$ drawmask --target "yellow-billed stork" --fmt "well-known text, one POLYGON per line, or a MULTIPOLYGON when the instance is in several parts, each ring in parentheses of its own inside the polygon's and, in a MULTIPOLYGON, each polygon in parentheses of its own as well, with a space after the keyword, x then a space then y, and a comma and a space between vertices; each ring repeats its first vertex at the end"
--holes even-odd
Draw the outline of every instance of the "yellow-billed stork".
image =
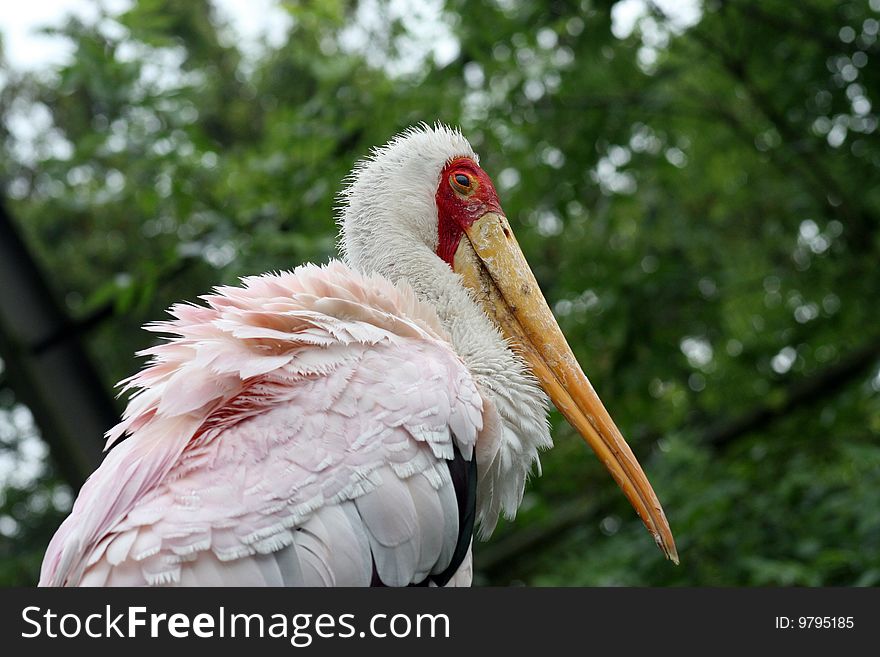
POLYGON ((637 461, 574 358, 518 246, 492 184, 467 140, 449 127, 423 125, 402 133, 356 166, 341 197, 339 216, 341 261, 244 279, 241 287, 223 287, 204 297, 205 305, 181 304, 171 308, 172 319, 147 328, 173 336, 142 353, 153 357, 144 369, 124 383, 135 391, 120 424, 108 432, 108 448, 125 435, 83 487, 70 514, 50 543, 42 568, 41 585, 469 585, 471 580, 471 542, 475 524, 484 537, 492 532, 500 513, 513 516, 522 498, 527 475, 551 440, 547 420, 547 395, 588 443, 611 473, 667 557, 677 560, 673 539, 659 501, 637 461))

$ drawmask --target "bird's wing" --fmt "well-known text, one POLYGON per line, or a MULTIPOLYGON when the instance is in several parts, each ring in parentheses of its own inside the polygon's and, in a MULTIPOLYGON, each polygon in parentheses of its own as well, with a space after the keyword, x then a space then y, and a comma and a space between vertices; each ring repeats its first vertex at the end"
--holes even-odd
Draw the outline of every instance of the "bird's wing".
POLYGON ((149 351, 154 361, 129 384, 140 389, 110 441, 127 431, 131 437, 115 447, 85 486, 46 554, 40 583, 46 585, 128 585, 149 584, 232 585, 407 585, 438 577, 442 584, 456 573, 446 571, 455 558, 468 570, 470 533, 461 531, 473 518, 473 447, 482 423, 482 401, 470 374, 443 338, 435 317, 408 292, 381 279, 363 278, 338 264, 245 280, 243 288, 224 288, 207 298, 208 306, 179 306, 172 309, 176 319, 158 327, 179 336, 149 351))

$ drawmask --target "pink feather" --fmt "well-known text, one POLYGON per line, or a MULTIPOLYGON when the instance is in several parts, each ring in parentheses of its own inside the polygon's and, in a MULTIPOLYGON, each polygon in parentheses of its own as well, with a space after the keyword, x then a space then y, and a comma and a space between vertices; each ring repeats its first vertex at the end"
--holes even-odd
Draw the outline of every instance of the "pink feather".
POLYGON ((483 401, 468 370, 451 347, 432 308, 418 302, 410 288, 375 277, 364 277, 335 262, 323 267, 308 265, 289 272, 246 278, 241 287, 224 287, 203 298, 207 305, 176 305, 169 311, 173 318, 147 327, 173 337, 141 353, 152 358, 145 368, 121 384, 134 392, 121 422, 107 433, 107 449, 124 437, 84 486, 71 513, 52 540, 43 563, 40 585, 191 584, 368 584, 371 546, 379 565, 394 583, 407 583, 446 566, 458 531, 448 516, 457 512, 444 459, 452 458, 454 441, 465 458, 470 458, 483 421, 483 401))

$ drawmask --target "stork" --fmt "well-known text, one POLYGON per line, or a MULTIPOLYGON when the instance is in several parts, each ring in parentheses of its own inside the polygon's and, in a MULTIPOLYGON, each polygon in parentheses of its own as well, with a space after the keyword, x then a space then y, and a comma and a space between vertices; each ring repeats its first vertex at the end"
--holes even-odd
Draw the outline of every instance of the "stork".
POLYGON ((338 218, 341 260, 243 279, 241 285, 217 288, 199 304, 174 305, 171 319, 146 327, 171 337, 140 354, 152 357, 141 371, 123 382, 125 390, 134 390, 121 422, 107 433, 108 455, 83 487, 70 513, 50 543, 41 569, 41 586, 217 585, 281 586, 470 585, 472 577, 471 543, 474 532, 488 537, 502 513, 512 518, 520 504, 529 471, 539 466, 539 451, 552 445, 547 419, 548 397, 596 452, 668 558, 678 562, 673 537, 660 504, 643 471, 572 354, 513 235, 493 185, 468 141, 455 129, 424 124, 403 132, 356 165, 341 196, 338 218))

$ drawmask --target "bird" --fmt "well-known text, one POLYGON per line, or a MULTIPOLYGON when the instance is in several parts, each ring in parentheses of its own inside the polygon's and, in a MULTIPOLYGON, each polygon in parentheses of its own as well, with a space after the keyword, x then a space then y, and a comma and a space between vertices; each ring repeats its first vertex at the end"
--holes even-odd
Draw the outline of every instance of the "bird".
POLYGON ((514 517, 531 472, 540 473, 539 453, 552 445, 547 413, 551 401, 596 452, 669 560, 679 561, 666 515, 647 477, 572 353, 516 240, 489 175, 460 129, 423 123, 404 130, 357 162, 340 192, 336 213, 339 259, 241 279, 240 284, 218 287, 195 303, 178 303, 169 309, 171 318, 145 326, 164 338, 138 354, 149 358, 140 371, 119 384, 130 397, 120 422, 106 433, 108 454, 80 490, 71 511, 50 542, 42 564, 39 586, 470 586, 473 578, 472 540, 490 536, 501 516, 514 517))

